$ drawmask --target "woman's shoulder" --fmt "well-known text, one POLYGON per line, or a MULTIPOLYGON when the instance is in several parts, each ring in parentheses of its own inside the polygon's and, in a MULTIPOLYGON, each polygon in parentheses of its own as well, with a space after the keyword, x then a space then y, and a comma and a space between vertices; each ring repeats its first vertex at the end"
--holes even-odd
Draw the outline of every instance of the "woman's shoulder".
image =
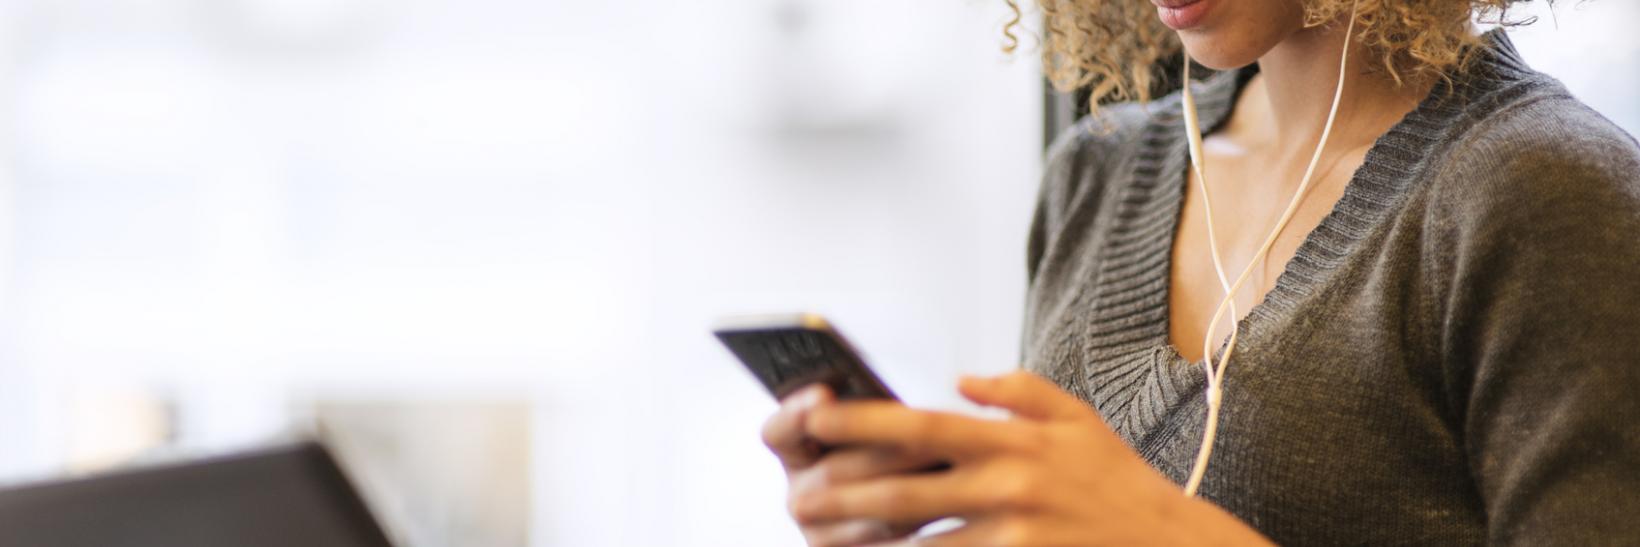
POLYGON ((1084 115, 1069 127, 1059 132, 1048 147, 1048 165, 1063 167, 1098 167, 1087 160, 1106 160, 1133 153, 1148 128, 1175 122, 1180 114, 1180 94, 1175 92, 1144 102, 1124 102, 1102 106, 1092 113, 1084 115))
POLYGON ((1455 136, 1439 168, 1446 175, 1437 177, 1432 195, 1461 220, 1490 223, 1523 220, 1522 215, 1540 218, 1545 215, 1596 220, 1603 214, 1621 220, 1640 219, 1640 143, 1623 129, 1575 97, 1554 79, 1541 75, 1518 82, 1516 89, 1487 105, 1475 105, 1475 113, 1455 136))
POLYGON ((1057 135, 1047 149, 1039 206, 1051 216, 1058 216, 1073 210, 1097 206, 1101 198, 1112 185, 1120 185, 1124 179, 1122 167, 1149 148, 1162 147, 1165 143, 1156 141, 1154 128, 1178 117, 1179 109, 1178 93, 1174 93, 1148 102, 1131 102, 1106 105, 1083 117, 1057 135))
POLYGON ((1120 103, 1103 106, 1094 112, 1083 116, 1070 126, 1059 133, 1048 148, 1050 163, 1056 158, 1064 159, 1067 154, 1089 151, 1109 152, 1132 140, 1150 121, 1159 104, 1166 98, 1146 103, 1132 102, 1120 103))
POLYGON ((1102 168, 1106 163, 1118 158, 1135 143, 1152 116, 1155 107, 1148 103, 1122 103, 1102 107, 1090 114, 1083 116, 1056 136, 1047 149, 1046 174, 1051 178, 1080 178, 1072 175, 1102 168))
MULTIPOLYGON (((1142 159, 1158 162, 1184 140, 1183 92, 1176 90, 1146 101, 1133 101, 1104 105, 1059 133, 1048 148, 1044 182, 1046 190, 1056 190, 1067 198, 1078 196, 1094 201, 1104 193, 1094 189, 1110 189, 1131 180, 1123 169, 1142 159)), ((1249 68, 1216 72, 1192 84, 1203 127, 1212 127, 1229 115, 1239 89, 1254 71, 1249 68)))
POLYGON ((1627 320, 1635 316, 1628 308, 1640 303, 1640 185, 1640 143, 1620 127, 1574 97, 1554 79, 1540 75, 1518 81, 1506 92, 1485 103, 1471 103, 1471 115, 1453 131, 1428 189, 1428 205, 1423 214, 1433 275, 1480 293, 1516 288, 1518 293, 1534 295, 1531 305, 1516 305, 1494 294, 1475 299, 1476 305, 1459 307, 1475 313, 1523 313, 1569 321, 1627 320))
POLYGON ((1447 123, 1445 139, 1450 143, 1437 167, 1450 176, 1438 177, 1436 195, 1451 200, 1454 206, 1482 206, 1513 201, 1545 205, 1544 201, 1568 194, 1615 194, 1622 197, 1616 205, 1640 208, 1640 149, 1634 137, 1570 93, 1557 79, 1529 67, 1502 30, 1487 34, 1492 48, 1477 61, 1473 75, 1460 80, 1456 89, 1429 117, 1447 123), (1492 199, 1475 199, 1482 193, 1492 199))

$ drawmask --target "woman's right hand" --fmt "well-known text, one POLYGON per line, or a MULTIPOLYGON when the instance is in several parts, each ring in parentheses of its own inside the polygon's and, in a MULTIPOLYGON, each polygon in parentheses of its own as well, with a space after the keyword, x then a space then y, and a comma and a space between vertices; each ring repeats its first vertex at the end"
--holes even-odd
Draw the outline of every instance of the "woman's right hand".
MULTIPOLYGON (((781 461, 788 478, 788 512, 791 513, 792 503, 810 491, 891 474, 916 472, 938 464, 934 459, 903 454, 889 447, 838 447, 823 451, 809 437, 804 430, 805 418, 809 411, 820 406, 837 404, 831 390, 823 384, 814 384, 788 395, 781 403, 780 409, 765 422, 762 432, 764 442, 781 461)), ((811 547, 851 546, 900 539, 913 534, 928 522, 893 523, 876 520, 852 520, 808 522, 798 519, 800 530, 811 547)))

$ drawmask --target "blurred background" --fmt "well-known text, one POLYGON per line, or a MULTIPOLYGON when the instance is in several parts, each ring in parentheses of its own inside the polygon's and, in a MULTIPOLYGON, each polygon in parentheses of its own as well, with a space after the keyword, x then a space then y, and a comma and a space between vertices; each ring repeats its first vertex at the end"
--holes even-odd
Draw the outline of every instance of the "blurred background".
MULTIPOLYGON (((707 334, 718 315, 807 309, 829 315, 862 347, 892 386, 914 405, 956 408, 955 375, 1006 371, 1015 365, 1023 288, 1023 247, 1050 109, 1032 51, 1011 59, 999 50, 1007 10, 1000 0, 740 0, 592 2, 470 0, 0 0, 0 485, 243 448, 298 434, 328 438, 396 539, 408 545, 800 545, 784 511, 783 475, 756 435, 773 403, 707 334)), ((1526 57, 1631 132, 1640 132, 1640 36, 1622 27, 1640 19, 1635 2, 1564 3, 1521 10, 1541 21, 1514 34, 1526 57)))

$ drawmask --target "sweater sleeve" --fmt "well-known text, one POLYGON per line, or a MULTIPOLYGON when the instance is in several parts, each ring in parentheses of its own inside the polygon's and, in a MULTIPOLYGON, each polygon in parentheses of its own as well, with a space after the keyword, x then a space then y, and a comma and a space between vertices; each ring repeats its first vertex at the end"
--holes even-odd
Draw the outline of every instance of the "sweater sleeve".
POLYGON ((1041 263, 1044 259, 1051 240, 1057 236, 1064 222, 1065 214, 1083 179, 1082 170, 1087 168, 1089 151, 1085 145, 1090 135, 1085 118, 1060 133, 1048 147, 1027 242, 1027 286, 1034 285, 1041 263))
POLYGON ((1585 108, 1572 117, 1525 105, 1462 144, 1456 155, 1464 188, 1447 190, 1444 203, 1449 255, 1439 261, 1447 289, 1440 328, 1446 364, 1464 369, 1469 382, 1459 407, 1470 469, 1484 505, 1491 545, 1588 545, 1640 539, 1633 518, 1640 513, 1640 335, 1640 154, 1633 139, 1585 108))
POLYGON ((1040 319, 1036 302, 1042 290, 1039 281, 1050 248, 1061 229, 1071 196, 1076 193, 1076 185, 1082 178, 1078 176, 1084 162, 1080 161, 1086 129, 1082 123, 1076 123, 1056 137, 1047 149, 1033 214, 1029 228, 1026 247, 1026 308, 1020 336, 1019 360, 1023 368, 1033 350, 1033 334, 1040 319))

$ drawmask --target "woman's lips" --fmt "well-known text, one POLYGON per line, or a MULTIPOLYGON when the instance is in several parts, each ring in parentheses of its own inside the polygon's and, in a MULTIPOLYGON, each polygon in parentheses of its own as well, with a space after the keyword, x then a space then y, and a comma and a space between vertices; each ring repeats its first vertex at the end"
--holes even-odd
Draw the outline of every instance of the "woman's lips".
POLYGON ((1151 0, 1157 6, 1161 20, 1169 27, 1175 30, 1183 30, 1197 26, 1202 22, 1213 0, 1151 0))

